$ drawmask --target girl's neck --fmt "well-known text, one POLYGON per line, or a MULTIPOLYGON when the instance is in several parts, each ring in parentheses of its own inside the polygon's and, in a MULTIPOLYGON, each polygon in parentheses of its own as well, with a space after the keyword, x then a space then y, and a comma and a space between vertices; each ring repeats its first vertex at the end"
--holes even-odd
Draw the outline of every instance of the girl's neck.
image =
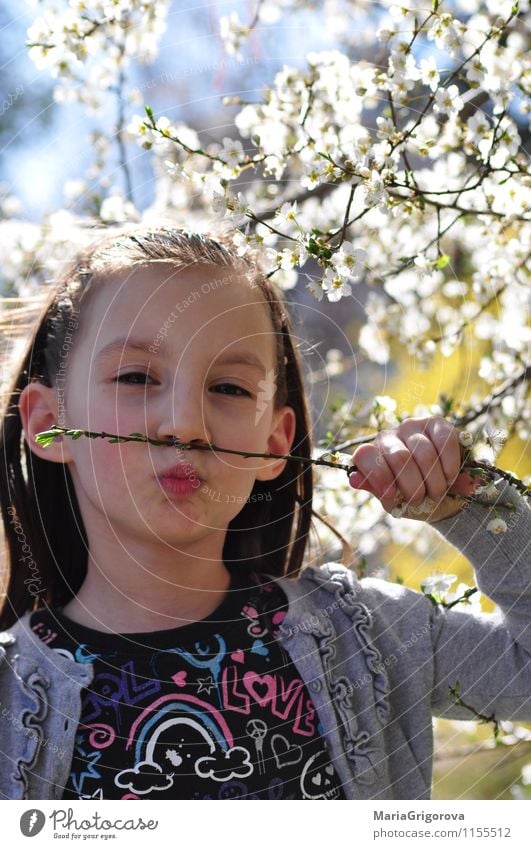
POLYGON ((64 606, 63 613, 74 622, 96 630, 111 633, 145 633, 180 627, 205 618, 213 612, 225 598, 230 584, 230 574, 223 561, 194 570, 193 563, 188 569, 176 568, 173 581, 160 580, 157 576, 142 575, 142 580, 135 586, 135 582, 127 581, 127 586, 118 586, 94 567, 89 558, 89 566, 86 579, 76 596, 64 606))

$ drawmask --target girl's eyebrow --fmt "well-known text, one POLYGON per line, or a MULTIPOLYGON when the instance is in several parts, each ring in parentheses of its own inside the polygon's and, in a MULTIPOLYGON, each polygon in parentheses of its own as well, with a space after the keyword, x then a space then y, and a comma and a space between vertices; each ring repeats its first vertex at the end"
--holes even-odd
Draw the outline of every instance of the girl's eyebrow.
POLYGON ((136 350, 145 353, 153 353, 148 349, 154 345, 153 340, 148 341, 130 336, 128 337, 120 337, 102 348, 97 355, 95 359, 97 360, 105 358, 117 353, 122 353, 129 349, 132 350, 136 350))
MULTIPOLYGON (((153 350, 154 344, 153 340, 146 340, 139 338, 130 336, 128 337, 120 337, 102 348, 94 359, 98 360, 107 358, 117 353, 122 354, 129 350, 138 351, 143 353, 154 354, 153 350)), ((219 365, 245 365, 262 373, 267 369, 260 358, 251 352, 242 350, 241 352, 229 352, 224 356, 217 357, 214 364, 219 365)))

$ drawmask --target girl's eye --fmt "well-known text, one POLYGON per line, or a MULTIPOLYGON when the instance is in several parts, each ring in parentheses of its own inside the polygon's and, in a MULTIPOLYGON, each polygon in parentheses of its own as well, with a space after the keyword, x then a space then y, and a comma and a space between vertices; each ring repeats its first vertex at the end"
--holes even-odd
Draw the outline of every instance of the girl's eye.
POLYGON ((153 380, 150 375, 140 372, 132 372, 130 373, 125 373, 120 375, 115 378, 115 382, 123 382, 127 384, 134 385, 140 383, 140 385, 145 385, 146 379, 153 380), (142 379, 141 381, 132 380, 132 378, 135 378, 138 377, 142 379))
MULTIPOLYGON (((114 378, 115 382, 123 383, 126 385, 138 385, 145 386, 148 379, 153 382, 153 378, 148 374, 141 372, 131 372, 129 373, 124 373, 114 378)), ((226 383, 214 386, 213 389, 218 393, 231 395, 237 397, 250 397, 252 393, 234 384, 226 383)))
POLYGON ((219 391, 223 394, 233 395, 237 393, 238 395, 250 397, 252 393, 236 385, 228 383, 223 384, 219 384, 213 387, 214 390, 219 391), (232 391, 236 389, 236 393, 232 391))

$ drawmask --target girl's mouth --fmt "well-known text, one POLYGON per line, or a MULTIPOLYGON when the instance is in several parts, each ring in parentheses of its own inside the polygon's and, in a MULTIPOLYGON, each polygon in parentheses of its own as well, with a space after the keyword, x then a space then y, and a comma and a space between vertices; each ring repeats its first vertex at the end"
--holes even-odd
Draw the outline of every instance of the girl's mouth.
POLYGON ((176 496, 183 495, 188 495, 199 488, 202 482, 196 477, 180 478, 169 476, 164 476, 159 478, 159 481, 162 487, 168 494, 176 496))

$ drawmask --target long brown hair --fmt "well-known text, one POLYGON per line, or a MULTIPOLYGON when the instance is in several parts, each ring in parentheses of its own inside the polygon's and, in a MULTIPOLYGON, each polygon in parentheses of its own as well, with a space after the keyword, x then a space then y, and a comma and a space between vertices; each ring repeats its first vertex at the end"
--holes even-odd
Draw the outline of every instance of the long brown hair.
MULTIPOLYGON (((304 388, 300 354, 295 343, 291 320, 274 287, 261 268, 259 255, 239 256, 228 235, 211 236, 169 226, 154 228, 133 228, 105 237, 83 251, 50 293, 36 321, 19 368, 7 392, 0 436, 0 504, 8 549, 4 570, 9 575, 0 614, 0 628, 6 628, 28 611, 38 608, 43 600, 50 605, 63 605, 79 591, 87 572, 88 542, 68 465, 50 462, 33 453, 25 440, 19 409, 20 392, 33 380, 55 387, 65 339, 71 343, 78 328, 77 317, 96 285, 104 285, 110 274, 157 262, 179 269, 196 263, 232 267, 258 287, 268 305, 277 345, 275 408, 288 404, 296 414, 296 430, 291 452, 309 459, 312 453, 310 419, 304 388)), ((250 497, 228 527, 222 555, 227 567, 295 577, 302 567, 312 522, 313 475, 311 465, 289 462, 275 481, 256 481, 250 497)))

